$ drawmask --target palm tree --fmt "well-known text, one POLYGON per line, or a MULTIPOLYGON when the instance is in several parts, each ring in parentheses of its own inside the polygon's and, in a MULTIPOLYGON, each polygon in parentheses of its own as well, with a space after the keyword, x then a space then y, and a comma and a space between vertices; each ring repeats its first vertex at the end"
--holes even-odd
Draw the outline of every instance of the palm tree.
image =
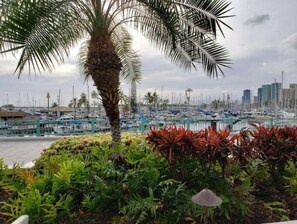
POLYGON ((53 108, 58 106, 59 105, 55 102, 53 103, 52 103, 51 107, 53 108))
POLYGON ((82 38, 86 39, 80 59, 80 64, 85 75, 92 78, 100 96, 111 126, 113 144, 119 144, 121 140, 118 103, 119 97, 120 75, 126 78, 134 79, 139 76, 140 70, 139 58, 131 47, 131 38, 125 27, 129 23, 147 38, 168 57, 182 68, 188 71, 196 67, 196 63, 200 63, 207 74, 214 77, 218 76, 218 72, 224 75, 221 67, 228 67, 230 61, 226 50, 216 42, 217 31, 223 34, 221 24, 230 27, 221 20, 228 16, 230 3, 225 0, 96 0, 23 0, 16 1, 2 0, 0 4, 0 53, 19 52, 16 70, 19 75, 27 68, 31 71, 40 72, 44 70, 51 70, 58 64, 63 62, 65 56, 68 56, 70 49, 78 43, 82 38))
POLYGON ((129 106, 130 106, 129 103, 130 99, 127 95, 126 96, 122 90, 120 90, 119 95, 119 102, 122 104, 123 108, 123 115, 126 116, 126 114, 129 110, 130 109, 129 106))
POLYGON ((87 94, 83 92, 82 92, 79 99, 78 100, 77 105, 79 108, 83 106, 86 107, 87 107, 89 103, 87 98, 87 94))
POLYGON ((131 90, 130 103, 131 113, 133 113, 133 114, 137 112, 138 111, 137 98, 137 86, 136 84, 137 80, 132 80, 131 85, 131 90))
POLYGON ((155 91, 152 96, 153 100, 154 109, 158 108, 158 105, 160 101, 160 97, 159 96, 156 92, 157 91, 155 91))
POLYGON ((169 104, 169 100, 167 99, 163 99, 165 100, 160 100, 161 106, 162 106, 162 110, 166 110, 167 109, 169 104))
POLYGON ((77 105, 76 106, 77 102, 77 98, 72 98, 74 99, 71 99, 68 105, 68 107, 72 108, 73 106, 75 108, 77 105))
POLYGON ((143 99, 144 99, 144 100, 149 108, 150 111, 152 107, 153 102, 154 104, 154 99, 153 95, 150 91, 146 93, 143 99))

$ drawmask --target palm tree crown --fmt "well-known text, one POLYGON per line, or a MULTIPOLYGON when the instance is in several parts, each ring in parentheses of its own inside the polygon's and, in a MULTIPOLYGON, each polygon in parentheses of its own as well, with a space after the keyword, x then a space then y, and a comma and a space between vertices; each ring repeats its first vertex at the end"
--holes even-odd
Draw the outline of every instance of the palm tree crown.
POLYGON ((119 111, 118 109, 119 97, 120 75, 133 81, 140 79, 140 65, 139 58, 131 46, 132 39, 125 26, 130 25, 150 40, 152 44, 160 50, 175 63, 186 70, 195 69, 197 63, 201 64, 207 75, 216 77, 219 73, 224 74, 221 67, 228 67, 230 62, 227 51, 216 42, 217 31, 223 34, 221 25, 229 26, 222 21, 230 10, 230 3, 225 0, 33 0, 22 0, 18 1, 2 0, 0 4, 0 52, 3 53, 19 51, 19 57, 16 69, 20 76, 26 67, 34 71, 51 70, 58 64, 63 62, 65 56, 68 56, 69 50, 83 38, 86 40, 81 49, 79 63, 85 76, 92 78, 98 90, 111 125, 113 143, 117 145, 120 141, 119 111))

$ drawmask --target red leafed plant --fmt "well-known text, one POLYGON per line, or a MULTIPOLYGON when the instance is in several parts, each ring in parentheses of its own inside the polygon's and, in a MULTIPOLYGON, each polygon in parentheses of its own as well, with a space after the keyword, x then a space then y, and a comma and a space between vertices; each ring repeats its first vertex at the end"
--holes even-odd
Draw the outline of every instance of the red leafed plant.
POLYGON ((195 153, 197 148, 201 145, 201 136, 200 132, 194 132, 190 130, 187 130, 182 127, 177 128, 176 126, 170 126, 166 128, 162 128, 157 130, 152 128, 150 132, 147 137, 147 140, 153 145, 155 150, 159 152, 172 166, 176 161, 176 159, 180 157, 191 156, 195 153))
POLYGON ((248 164, 248 159, 253 158, 258 158, 259 156, 257 151, 253 150, 253 146, 252 144, 253 140, 251 137, 251 131, 247 130, 243 130, 245 131, 242 131, 238 134, 233 135, 230 140, 232 145, 233 145, 233 155, 234 159, 238 160, 241 166, 244 166, 248 164))
POLYGON ((147 139, 153 145, 155 150, 159 152, 169 163, 170 165, 174 165, 177 159, 183 163, 185 158, 195 158, 199 159, 201 166, 208 170, 214 165, 218 162, 221 168, 222 176, 224 176, 225 168, 227 164, 228 160, 228 156, 232 154, 232 145, 229 139, 230 131, 224 130, 215 131, 211 128, 195 132, 190 130, 187 130, 182 127, 178 128, 174 126, 170 126, 159 130, 151 129, 151 132, 148 134, 147 139))
POLYGON ((253 145, 254 149, 258 151, 261 159, 266 162, 269 166, 271 178, 276 182, 279 181, 284 171, 286 164, 290 161, 297 161, 297 127, 270 127, 272 128, 258 127, 255 131, 251 132, 253 139, 253 145))
POLYGON ((200 144, 200 145, 197 151, 197 155, 200 159, 202 165, 204 164, 205 168, 208 164, 208 169, 217 162, 218 162, 221 168, 222 176, 224 176, 225 170, 228 160, 228 156, 232 154, 232 145, 229 139, 230 131, 228 130, 220 130, 216 131, 209 127, 209 128, 205 129, 204 133, 204 137, 205 141, 204 144, 200 144))

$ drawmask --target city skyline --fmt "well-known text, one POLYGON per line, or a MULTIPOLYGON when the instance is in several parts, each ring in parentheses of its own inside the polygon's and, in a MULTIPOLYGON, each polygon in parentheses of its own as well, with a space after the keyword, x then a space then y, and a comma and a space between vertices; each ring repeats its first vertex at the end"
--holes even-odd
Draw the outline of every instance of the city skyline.
MULTIPOLYGON (((291 0, 278 1, 274 0, 265 0, 261 1, 251 0, 233 0, 231 5, 235 8, 229 13, 236 16, 223 20, 234 29, 233 31, 223 28, 226 38, 219 37, 218 41, 228 49, 233 62, 232 69, 224 69, 226 77, 215 79, 208 78, 200 68, 196 71, 189 73, 183 71, 166 59, 157 51, 141 36, 134 34, 134 49, 140 53, 142 64, 142 83, 137 85, 137 94, 143 97, 146 92, 156 92, 164 98, 171 98, 172 94, 179 98, 185 98, 185 90, 189 88, 194 89, 190 96, 193 100, 197 98, 204 101, 209 97, 213 99, 219 98, 223 99, 223 94, 232 96, 231 100, 241 100, 243 89, 250 89, 253 96, 257 95, 257 88, 263 85, 281 81, 281 73, 284 72, 284 88, 288 87, 290 83, 297 83, 297 30, 293 22, 297 19, 295 12, 297 1, 291 0)), ((78 99, 81 92, 87 92, 87 85, 83 83, 76 65, 76 56, 77 50, 74 50, 64 64, 57 67, 52 73, 43 72, 35 78, 33 73, 30 80, 26 72, 19 80, 16 75, 12 75, 16 66, 16 61, 11 57, 0 57, 0 105, 8 103, 16 104, 21 97, 21 102, 36 100, 37 105, 47 103, 46 94, 50 92, 50 101, 57 101, 60 88, 62 92, 62 101, 69 102, 73 95, 73 85, 75 90, 74 94, 78 99)), ((122 83, 124 94, 129 95, 130 85, 122 83)), ((94 90, 92 81, 89 82, 90 92, 94 90)))
MULTIPOLYGON (((263 84, 257 88, 257 94, 253 93, 250 89, 246 89, 242 90, 242 94, 240 98, 234 99, 232 93, 224 93, 218 97, 203 96, 201 93, 200 96, 194 95, 190 96, 181 92, 177 93, 172 91, 171 96, 168 95, 164 96, 161 89, 160 95, 157 93, 159 99, 168 99, 170 104, 187 104, 196 105, 209 104, 214 101, 217 100, 224 102, 235 102, 240 103, 244 105, 248 105, 256 103, 262 105, 261 101, 268 102, 272 102, 279 103, 281 99, 280 98, 280 91, 285 91, 292 90, 296 91, 297 87, 297 83, 289 83, 289 86, 281 88, 283 83, 275 81, 269 84, 263 84), (269 92, 267 96, 263 96, 262 89, 264 88, 270 88, 269 92)), ((6 99, 3 99, 2 105, 12 104, 17 107, 47 107, 49 102, 50 106, 54 103, 60 103, 60 106, 68 106, 69 102, 64 100, 60 88, 59 90, 60 95, 58 95, 57 99, 52 99, 48 91, 45 100, 44 98, 42 104, 40 99, 37 103, 37 100, 33 95, 32 100, 27 92, 26 99, 21 98, 20 92, 18 98, 15 103, 9 101, 8 93, 6 99)), ((86 94, 89 100, 92 107, 92 102, 99 101, 91 97, 92 93, 90 92, 81 92, 86 94)), ((140 96, 140 94, 137 98, 137 102, 145 103, 145 96, 140 96)), ((192 93, 193 90, 190 88, 184 91, 186 92, 190 89, 192 93)), ((80 96, 77 96, 76 99, 80 99, 80 96)), ((74 85, 73 90, 74 92, 74 85)), ((69 100, 72 101, 72 99, 69 100)), ((1 101, 0 104, 1 107, 1 101)))

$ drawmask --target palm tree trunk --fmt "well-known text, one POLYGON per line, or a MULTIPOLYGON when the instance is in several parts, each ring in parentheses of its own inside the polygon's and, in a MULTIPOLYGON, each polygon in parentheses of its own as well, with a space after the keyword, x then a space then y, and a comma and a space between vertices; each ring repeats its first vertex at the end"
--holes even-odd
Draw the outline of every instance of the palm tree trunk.
POLYGON ((88 51, 88 55, 86 67, 89 73, 94 81, 97 88, 102 99, 102 102, 106 112, 111 127, 112 137, 112 145, 115 146, 121 143, 120 121, 119 112, 119 93, 120 83, 119 76, 121 69, 122 65, 120 59, 117 55, 114 47, 109 35, 105 35, 97 38, 92 37, 89 44, 88 51))

